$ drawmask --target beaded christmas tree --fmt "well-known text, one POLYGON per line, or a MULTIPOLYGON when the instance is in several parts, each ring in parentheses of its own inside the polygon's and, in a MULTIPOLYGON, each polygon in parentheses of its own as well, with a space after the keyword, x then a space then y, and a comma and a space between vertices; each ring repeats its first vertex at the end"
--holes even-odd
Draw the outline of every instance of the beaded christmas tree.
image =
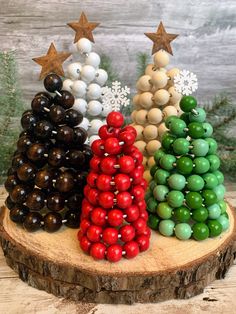
POLYGON ((165 124, 169 131, 164 134, 162 140, 162 147, 154 154, 155 164, 151 169, 152 180, 149 186, 149 190, 146 195, 147 204, 147 208, 149 212, 149 226, 154 229, 158 230, 163 236, 171 236, 174 234, 178 239, 185 240, 191 237, 197 240, 203 240, 209 237, 215 237, 219 235, 229 227, 228 215, 226 211, 227 206, 224 200, 225 188, 223 184, 224 178, 223 174, 219 171, 220 161, 216 153, 217 149, 217 143, 212 137, 213 129, 210 123, 205 122, 206 114, 204 109, 197 107, 197 102, 195 98, 191 96, 183 96, 180 102, 180 107, 183 113, 179 118, 175 116, 170 116, 165 120, 165 124))
POLYGON ((148 216, 144 197, 147 184, 143 176, 144 168, 142 164, 143 157, 140 151, 133 145, 136 135, 135 129, 131 126, 122 127, 124 119, 121 113, 117 112, 110 112, 107 117, 107 125, 102 126, 99 130, 100 139, 93 142, 92 149, 94 156, 91 160, 90 165, 91 169, 87 178, 87 184, 84 190, 85 198, 82 204, 82 211, 80 229, 78 236, 82 250, 90 255, 95 259, 106 259, 111 262, 118 262, 123 256, 129 259, 133 258, 140 252, 147 250, 149 246, 150 230, 147 226, 147 220, 148 216))
POLYGON ((135 110, 132 113, 133 126, 137 132, 137 136, 135 144, 144 155, 143 164, 146 170, 143 175, 148 182, 151 178, 149 170, 155 162, 153 156, 156 150, 161 147, 161 138, 165 131, 167 130, 164 121, 168 116, 180 114, 179 102, 182 96, 174 87, 174 77, 181 71, 177 68, 173 68, 167 71, 166 67, 169 63, 169 54, 172 54, 170 42, 175 39, 178 35, 166 33, 163 25, 161 21, 156 33, 150 33, 144 34, 154 42, 152 53, 153 55, 153 64, 149 64, 146 68, 145 75, 141 76, 137 82, 136 87, 138 93, 133 97, 133 102, 135 110))
POLYGON ((43 67, 39 78, 44 79, 44 85, 47 91, 43 91, 36 94, 31 103, 31 109, 24 112, 21 119, 23 130, 17 143, 17 149, 12 160, 12 165, 8 172, 8 177, 5 183, 6 190, 10 193, 6 201, 6 205, 10 211, 10 217, 13 222, 22 224, 27 231, 35 231, 41 228, 49 232, 57 231, 63 223, 69 227, 78 228, 80 220, 80 210, 82 199, 82 190, 86 181, 87 172, 92 154, 90 147, 84 144, 87 137, 86 131, 77 125, 83 120, 82 114, 72 108, 74 101, 74 96, 69 92, 62 89, 62 81, 59 75, 64 75, 62 64, 71 54, 58 52, 52 43, 46 55, 33 60, 43 67))

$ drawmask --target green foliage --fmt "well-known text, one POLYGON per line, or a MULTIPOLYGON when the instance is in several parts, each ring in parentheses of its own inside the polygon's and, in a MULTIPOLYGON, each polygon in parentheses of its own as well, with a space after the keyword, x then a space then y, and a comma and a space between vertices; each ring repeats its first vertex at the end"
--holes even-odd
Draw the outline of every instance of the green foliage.
POLYGON ((149 55, 146 53, 139 52, 137 56, 137 78, 138 78, 143 75, 144 75, 147 64, 148 66, 149 60, 149 55))
POLYGON ((112 82, 116 81, 117 79, 119 82, 119 77, 115 70, 114 70, 112 66, 112 62, 109 56, 105 55, 102 55, 101 58, 100 68, 104 69, 107 73, 108 75, 108 79, 106 84, 107 86, 111 86, 112 82))

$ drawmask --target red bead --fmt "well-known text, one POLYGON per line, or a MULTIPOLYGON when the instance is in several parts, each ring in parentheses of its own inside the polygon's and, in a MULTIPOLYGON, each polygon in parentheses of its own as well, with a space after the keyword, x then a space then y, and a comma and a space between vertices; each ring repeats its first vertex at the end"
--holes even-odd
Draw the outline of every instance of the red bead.
POLYGON ((108 209, 113 207, 114 203, 114 194, 111 192, 101 192, 99 195, 98 199, 99 205, 103 207, 104 208, 108 209))
POLYGON ((148 185, 147 181, 143 178, 140 183, 140 186, 146 191, 148 185))
POLYGON ((137 147, 133 145, 129 145, 131 146, 125 146, 123 149, 123 153, 129 155, 136 150, 137 150, 137 147))
POLYGON ((102 230, 102 228, 100 226, 92 225, 87 229, 87 235, 88 239, 92 242, 99 242, 101 238, 102 230))
POLYGON ((120 166, 120 171, 123 173, 129 173, 135 169, 135 164, 133 158, 129 156, 123 156, 119 158, 118 163, 120 166))
POLYGON ((116 209, 112 209, 112 210, 108 212, 108 220, 107 220, 110 225, 114 227, 116 227, 120 226, 123 222, 123 212, 120 210, 116 209))
POLYGON ((98 134, 99 135, 101 139, 106 140, 107 138, 114 137, 118 137, 119 131, 120 133, 120 128, 116 128, 110 127, 108 125, 104 125, 100 127, 98 134))
POLYGON ((83 236, 80 241, 80 245, 81 249, 85 252, 88 252, 91 246, 91 244, 92 244, 86 236, 83 236))
POLYGON ((148 219, 148 214, 146 210, 142 211, 140 211, 140 218, 144 219, 146 222, 148 219))
POLYGON ((135 135, 135 139, 137 135, 136 129, 133 127, 129 125, 127 126, 125 126, 121 131, 122 133, 127 131, 128 132, 133 133, 135 135))
POLYGON ((110 156, 107 157, 103 158, 103 160, 101 162, 100 166, 103 173, 106 174, 111 175, 116 173, 117 172, 116 168, 113 167, 115 166, 117 162, 116 157, 110 156))
POLYGON ((98 174, 94 172, 91 171, 87 176, 87 183, 88 183, 90 187, 95 188, 96 186, 96 181, 98 177, 98 174))
POLYGON ((150 242, 149 237, 144 235, 141 235, 136 238, 136 242, 138 243, 140 252, 146 251, 149 247, 150 242))
POLYGON ((124 219, 128 222, 131 222, 136 221, 139 217, 139 210, 138 206, 134 205, 131 205, 131 206, 127 208, 124 210, 124 214, 128 216, 124 219))
POLYGON ((91 213, 94 208, 85 198, 82 202, 82 214, 84 217, 85 218, 89 217, 90 211, 91 213))
POLYGON ((121 245, 117 244, 114 244, 110 246, 107 249, 107 256, 106 254, 107 259, 111 262, 118 262, 122 257, 122 249, 121 245))
POLYGON ((124 122, 124 118, 122 114, 118 112, 112 112, 110 113, 109 113, 106 119, 107 123, 110 127, 120 128, 123 124, 124 122))
POLYGON ((147 236, 149 239, 151 235, 151 230, 147 225, 146 228, 144 232, 143 231, 143 235, 147 236))
POLYGON ((94 154, 98 156, 103 156, 105 151, 104 150, 104 141, 100 139, 98 139, 94 141, 93 142, 91 146, 91 148, 94 154))
POLYGON ((84 188, 83 193, 84 191, 84 195, 87 199, 88 197, 88 195, 91 189, 92 188, 88 185, 87 184, 84 188))
POLYGON ((91 220, 93 224, 100 226, 104 226, 106 223, 106 217, 107 211, 102 208, 98 207, 94 209, 91 213, 91 220))
POLYGON ((85 219, 82 219, 81 223, 80 224, 80 229, 84 235, 86 233, 88 228, 89 228, 91 224, 89 220, 85 219))
POLYGON ((140 211, 145 211, 147 206, 146 207, 146 203, 145 200, 142 200, 138 202, 134 201, 136 202, 134 202, 136 206, 137 205, 140 211))
POLYGON ((102 191, 107 191, 111 190, 111 185, 112 177, 110 175, 102 174, 98 176, 97 180, 96 184, 97 182, 97 188, 102 191))
POLYGON ((135 201, 138 202, 143 200, 145 196, 145 192, 143 188, 139 185, 135 185, 131 190, 130 192, 134 197, 135 201))
POLYGON ((130 242, 125 243, 123 247, 124 251, 126 252, 125 256, 128 260, 129 259, 133 258, 137 256, 139 252, 139 247, 138 243, 134 241, 130 241, 130 242))
POLYGON ((93 243, 91 246, 90 250, 90 254, 94 259, 101 260, 105 258, 106 247, 103 243, 99 243, 99 242, 97 243, 93 243))
POLYGON ((89 201, 91 204, 97 206, 95 205, 99 205, 98 204, 99 191, 96 189, 92 189, 92 187, 88 193, 87 197, 89 201))
POLYGON ((125 191, 129 189, 131 184, 130 177, 128 175, 124 174, 117 174, 114 178, 115 185, 117 190, 120 191, 125 191))
POLYGON ((136 230, 136 234, 139 235, 143 234, 146 228, 146 221, 144 219, 140 218, 139 218, 131 224, 133 225, 133 226, 136 230))
POLYGON ((137 149, 133 151, 130 155, 134 160, 135 162, 135 166, 141 165, 143 161, 143 156, 141 152, 137 149))
POLYGON ((123 242, 127 242, 133 240, 135 236, 135 230, 133 226, 129 225, 124 225, 126 226, 121 227, 119 231, 121 235, 121 239, 123 242))
POLYGON ((133 179, 132 184, 136 185, 141 183, 143 177, 141 176, 143 176, 143 172, 142 171, 138 169, 134 169, 131 173, 130 171, 130 174, 129 174, 132 179, 133 179))
POLYGON ((77 239, 80 241, 83 235, 82 231, 80 229, 77 234, 77 239))
POLYGON ((105 140, 104 146, 105 152, 109 154, 114 155, 120 154, 122 150, 122 146, 119 144, 119 140, 117 138, 113 137, 111 138, 109 138, 105 140))
POLYGON ((100 170, 99 167, 101 162, 101 158, 97 156, 93 156, 91 160, 90 161, 90 166, 91 170, 96 171, 94 172, 98 172, 100 170))
POLYGON ((136 165, 135 169, 139 170, 143 173, 145 169, 143 165, 141 164, 137 166, 136 165))
POLYGON ((107 228, 103 230, 102 238, 105 243, 109 245, 111 245, 117 243, 118 239, 118 231, 114 228, 107 228))
POLYGON ((118 139, 119 137, 119 141, 125 142, 124 143, 125 146, 129 146, 133 144, 135 140, 135 136, 134 133, 128 132, 130 131, 127 131, 120 133, 118 139))
POLYGON ((130 193, 128 192, 121 192, 116 195, 117 202, 117 206, 120 208, 124 209, 130 206, 131 206, 132 202, 132 198, 130 193))

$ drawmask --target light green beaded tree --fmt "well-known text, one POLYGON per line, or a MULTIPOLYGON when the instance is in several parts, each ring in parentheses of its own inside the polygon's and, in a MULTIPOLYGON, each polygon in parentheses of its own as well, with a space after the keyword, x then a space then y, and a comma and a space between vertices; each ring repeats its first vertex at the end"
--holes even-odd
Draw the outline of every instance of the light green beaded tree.
POLYGON ((216 237, 229 228, 229 221, 227 211, 227 206, 224 200, 225 188, 223 184, 224 180, 223 174, 219 171, 220 161, 216 153, 217 149, 217 143, 212 137, 213 129, 210 123, 205 122, 206 116, 204 109, 197 107, 197 102, 195 98, 191 96, 184 96, 180 103, 180 107, 184 113, 180 117, 172 116, 167 118, 165 123, 169 131, 165 133, 162 139, 162 148, 157 151, 154 156, 156 164, 151 168, 152 181, 150 182, 149 189, 146 195, 147 208, 149 212, 148 224, 152 229, 157 230, 164 236, 170 236, 174 235, 179 239, 186 240, 192 237, 196 240, 203 240, 209 237, 216 237))

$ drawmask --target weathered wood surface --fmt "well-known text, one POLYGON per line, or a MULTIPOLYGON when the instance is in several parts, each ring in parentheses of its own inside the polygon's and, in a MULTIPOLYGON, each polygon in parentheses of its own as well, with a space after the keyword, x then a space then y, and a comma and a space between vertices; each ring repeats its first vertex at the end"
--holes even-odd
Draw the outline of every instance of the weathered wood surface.
POLYGON ((19 63, 20 76, 25 98, 29 101, 32 97, 42 86, 37 80, 40 70, 31 59, 45 53, 51 41, 54 41, 58 49, 73 50, 73 44, 74 32, 65 24, 69 21, 77 20, 82 10, 86 12, 90 20, 101 22, 101 26, 95 30, 94 35, 96 43, 94 50, 99 53, 103 53, 111 56, 115 68, 119 74, 122 81, 134 89, 136 77, 136 52, 151 52, 152 42, 142 34, 154 31, 160 20, 164 21, 167 31, 181 34, 173 43, 174 56, 171 60, 172 65, 191 70, 198 75, 199 83, 198 95, 201 101, 207 101, 220 92, 225 91, 235 97, 236 69, 235 55, 236 47, 236 2, 232 0, 217 1, 203 0, 196 1, 190 0, 151 0, 147 1, 139 0, 100 1, 88 0, 52 0, 48 1, 42 0, 0 0, 0 50, 16 49, 17 58, 19 63))

